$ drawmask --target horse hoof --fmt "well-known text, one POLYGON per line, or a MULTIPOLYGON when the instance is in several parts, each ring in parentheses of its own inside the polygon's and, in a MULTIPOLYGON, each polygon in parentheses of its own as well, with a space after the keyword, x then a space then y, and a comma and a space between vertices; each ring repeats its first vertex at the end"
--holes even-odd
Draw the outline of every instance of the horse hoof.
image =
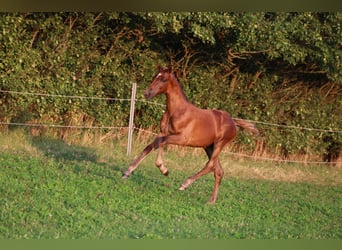
POLYGON ((123 172, 122 179, 126 179, 130 176, 128 174, 124 173, 123 172))
POLYGON ((210 200, 206 203, 209 205, 215 205, 216 201, 212 201, 210 200))
POLYGON ((169 171, 165 171, 167 172, 163 173, 164 176, 168 176, 169 175, 169 171))
POLYGON ((186 188, 186 186, 180 185, 182 186, 178 189, 181 191, 184 191, 186 188))

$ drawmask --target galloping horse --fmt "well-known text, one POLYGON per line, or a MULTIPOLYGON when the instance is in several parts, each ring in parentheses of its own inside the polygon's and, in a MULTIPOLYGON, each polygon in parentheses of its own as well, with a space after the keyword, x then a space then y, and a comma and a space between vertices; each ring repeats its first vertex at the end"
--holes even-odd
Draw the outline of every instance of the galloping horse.
POLYGON ((138 166, 147 155, 153 150, 159 149, 157 158, 156 165, 166 177, 168 174, 168 170, 164 165, 162 159, 162 148, 164 145, 171 144, 183 146, 200 147, 204 148, 209 160, 201 171, 186 179, 184 183, 180 186, 179 190, 185 190, 189 185, 202 176, 210 172, 214 172, 215 184, 209 203, 215 203, 217 198, 219 187, 224 173, 219 159, 219 155, 224 146, 233 140, 237 134, 237 126, 241 127, 252 132, 255 136, 259 133, 256 127, 251 123, 245 120, 237 119, 232 119, 228 113, 220 110, 201 109, 188 102, 176 77, 170 68, 162 68, 158 65, 158 72, 154 77, 151 84, 145 92, 145 98, 150 99, 159 94, 166 93, 166 110, 163 115, 160 124, 160 133, 151 144, 148 145, 139 156, 135 159, 124 173, 122 178, 127 178, 138 166))

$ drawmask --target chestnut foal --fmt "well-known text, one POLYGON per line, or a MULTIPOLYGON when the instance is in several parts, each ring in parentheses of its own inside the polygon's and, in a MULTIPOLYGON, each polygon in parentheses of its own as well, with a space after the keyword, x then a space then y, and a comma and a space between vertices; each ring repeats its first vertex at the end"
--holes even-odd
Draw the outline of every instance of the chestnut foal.
POLYGON ((237 126, 241 127, 252 132, 253 134, 257 135, 259 130, 251 123, 245 120, 237 119, 232 119, 228 113, 220 110, 199 109, 192 104, 188 102, 178 81, 170 68, 162 68, 158 65, 158 72, 154 77, 151 84, 145 92, 145 98, 150 99, 159 94, 166 94, 166 110, 163 115, 160 124, 160 133, 151 144, 148 145, 139 156, 135 159, 124 173, 122 178, 127 178, 138 166, 149 153, 154 150, 159 149, 157 158, 156 165, 164 175, 168 176, 168 170, 164 165, 162 159, 162 148, 164 145, 171 144, 183 146, 200 147, 204 148, 209 160, 202 170, 186 179, 184 183, 180 186, 179 190, 185 190, 189 185, 202 176, 210 172, 214 172, 215 182, 213 192, 208 202, 212 204, 216 202, 219 188, 224 173, 219 159, 219 155, 224 146, 233 140, 237 134, 237 126))

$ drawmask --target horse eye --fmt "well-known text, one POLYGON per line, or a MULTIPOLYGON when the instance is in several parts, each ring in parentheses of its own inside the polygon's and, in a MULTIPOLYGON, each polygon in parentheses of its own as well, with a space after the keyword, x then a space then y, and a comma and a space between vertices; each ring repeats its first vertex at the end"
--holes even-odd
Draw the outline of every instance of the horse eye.
POLYGON ((166 82, 168 80, 163 76, 159 76, 158 79, 163 82, 166 82))

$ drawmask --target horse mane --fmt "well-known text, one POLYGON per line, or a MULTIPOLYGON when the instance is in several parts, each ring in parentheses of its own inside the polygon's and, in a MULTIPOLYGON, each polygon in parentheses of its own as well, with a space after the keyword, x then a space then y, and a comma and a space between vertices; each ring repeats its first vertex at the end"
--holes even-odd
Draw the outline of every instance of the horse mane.
POLYGON ((184 90, 182 84, 181 84, 179 79, 178 76, 177 72, 171 72, 168 74, 171 74, 174 79, 176 83, 179 87, 184 98, 184 99, 188 100, 184 92, 184 90))
POLYGON ((158 71, 154 77, 153 78, 157 77, 159 73, 167 73, 171 75, 175 78, 176 82, 179 86, 183 94, 184 94, 184 91, 181 84, 178 76, 179 74, 178 69, 177 71, 173 71, 173 70, 172 66, 164 67, 160 67, 162 66, 158 65, 158 71))

